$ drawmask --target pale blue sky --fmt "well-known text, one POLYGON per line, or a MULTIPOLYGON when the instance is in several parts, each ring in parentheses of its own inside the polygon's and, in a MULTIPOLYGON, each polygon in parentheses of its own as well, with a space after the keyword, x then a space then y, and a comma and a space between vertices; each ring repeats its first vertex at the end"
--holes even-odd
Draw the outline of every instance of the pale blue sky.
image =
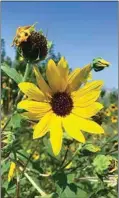
POLYGON ((94 79, 103 79, 107 88, 117 87, 118 81, 118 47, 117 43, 118 37, 117 25, 118 7, 117 2, 2 2, 2 38, 4 38, 6 42, 6 49, 7 55, 14 59, 14 49, 10 47, 14 36, 15 36, 16 28, 20 26, 29 25, 38 22, 37 27, 38 31, 41 27, 46 34, 48 28, 48 39, 54 41, 55 47, 55 53, 59 52, 66 57, 69 63, 70 67, 75 68, 78 66, 81 67, 90 62, 94 58, 99 56, 111 62, 111 66, 103 71, 93 74, 94 79))

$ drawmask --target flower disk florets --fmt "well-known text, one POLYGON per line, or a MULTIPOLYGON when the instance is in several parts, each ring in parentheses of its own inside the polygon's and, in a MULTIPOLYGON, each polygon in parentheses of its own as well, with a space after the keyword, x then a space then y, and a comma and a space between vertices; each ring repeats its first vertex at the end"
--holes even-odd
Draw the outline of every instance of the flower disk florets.
POLYGON ((70 96, 71 95, 66 94, 68 93, 62 92, 58 92, 54 94, 51 101, 52 110, 53 110, 55 114, 57 114, 59 116, 63 116, 63 117, 71 113, 71 111, 73 107, 73 102, 70 96))

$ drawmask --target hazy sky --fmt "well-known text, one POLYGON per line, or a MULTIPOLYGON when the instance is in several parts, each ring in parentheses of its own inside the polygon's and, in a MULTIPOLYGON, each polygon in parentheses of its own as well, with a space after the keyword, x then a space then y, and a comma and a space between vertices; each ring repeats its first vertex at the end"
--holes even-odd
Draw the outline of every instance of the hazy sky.
POLYGON ((66 58, 69 63, 70 67, 75 68, 78 66, 81 67, 86 64, 91 62, 93 58, 98 57, 102 57, 110 62, 111 62, 111 66, 104 70, 93 75, 94 79, 103 79, 107 88, 117 87, 118 81, 118 47, 117 43, 118 37, 117 23, 118 9, 118 2, 2 2, 2 38, 4 38, 6 42, 6 49, 7 55, 14 59, 14 49, 10 47, 14 36, 15 36, 16 28, 20 26, 29 25, 33 24, 34 22, 38 22, 37 27, 38 31, 41 27, 46 35, 48 29, 48 39, 54 41, 55 47, 55 53, 60 52, 66 58))

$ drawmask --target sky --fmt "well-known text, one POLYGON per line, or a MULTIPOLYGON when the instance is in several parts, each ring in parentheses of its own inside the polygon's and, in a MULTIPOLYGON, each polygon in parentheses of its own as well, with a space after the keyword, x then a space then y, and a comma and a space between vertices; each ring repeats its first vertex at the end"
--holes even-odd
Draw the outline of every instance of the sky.
POLYGON ((60 52, 62 56, 65 56, 71 68, 82 67, 87 64, 91 62, 93 58, 101 57, 110 62, 111 66, 100 72, 93 72, 93 79, 100 79, 104 80, 106 88, 110 89, 118 87, 118 37, 118 30, 117 26, 118 22, 118 2, 2 2, 2 18, 1 22, 2 32, 2 38, 4 38, 6 43, 6 51, 7 55, 14 59, 15 53, 14 49, 10 46, 15 35, 16 30, 19 26, 30 25, 37 21, 36 30, 42 29, 45 35, 48 32, 47 38, 55 43, 55 51, 56 53, 60 52))

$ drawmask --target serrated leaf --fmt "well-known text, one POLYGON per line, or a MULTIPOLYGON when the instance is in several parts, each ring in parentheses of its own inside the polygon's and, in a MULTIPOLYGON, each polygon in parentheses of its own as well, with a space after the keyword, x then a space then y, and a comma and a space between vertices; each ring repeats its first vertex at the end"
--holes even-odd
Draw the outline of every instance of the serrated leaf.
POLYGON ((10 67, 6 65, 2 65, 1 68, 6 74, 18 84, 18 83, 22 82, 22 76, 17 72, 15 68, 10 68, 10 67))
POLYGON ((99 174, 103 174, 104 171, 107 170, 109 165, 110 165, 112 158, 111 156, 107 155, 108 156, 102 155, 97 155, 93 162, 93 167, 94 165, 95 171, 99 174))

